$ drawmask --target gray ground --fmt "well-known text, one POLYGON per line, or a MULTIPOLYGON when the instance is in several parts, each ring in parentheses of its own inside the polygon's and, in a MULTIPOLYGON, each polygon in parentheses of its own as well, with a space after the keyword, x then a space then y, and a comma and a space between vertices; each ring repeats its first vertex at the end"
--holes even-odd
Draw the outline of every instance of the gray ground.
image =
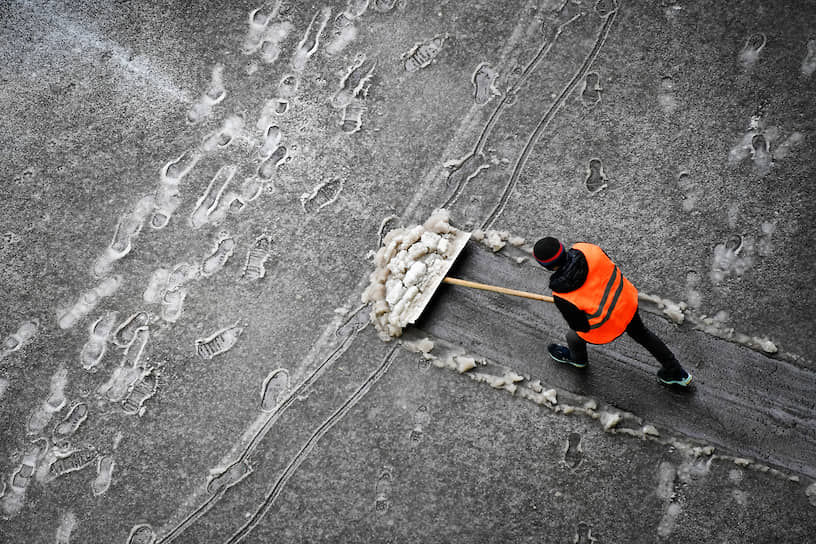
MULTIPOLYGON (((814 88, 816 11, 809 3, 569 1, 455 2, 356 0, 336 3, 296 2, 257 4, 18 2, 0 4, 0 245, 2 289, 0 384, 0 542, 780 542, 815 542, 814 305, 814 88), (643 303, 644 318, 696 377, 692 392, 675 392, 657 384, 654 360, 627 338, 591 351, 588 371, 561 368, 543 355, 547 343, 561 340, 566 329, 553 306, 444 286, 405 339, 431 338, 436 346, 425 358, 400 342, 381 342, 359 303, 383 229, 418 223, 443 204, 461 229, 498 229, 533 242, 545 234, 602 245, 642 293, 685 305, 685 323, 676 326, 655 303, 643 303), (115 328, 140 311, 149 319, 136 340, 92 335, 98 318, 115 328), (203 198, 224 165, 236 168, 232 180, 208 213, 194 213, 203 198), (198 273, 145 296, 157 268, 171 273, 182 262, 198 273), (458 350, 480 362, 464 375, 439 367, 445 353, 458 350), (277 97, 289 101, 285 113, 270 111, 277 97), (260 6, 253 43, 249 13, 260 6), (281 137, 264 140, 269 125, 278 126, 281 137), (553 389, 555 404, 536 394, 553 389), (293 73, 296 87, 278 84, 293 73)), ((453 270, 460 277, 546 293, 547 274, 511 246, 496 253, 472 241, 453 270)))

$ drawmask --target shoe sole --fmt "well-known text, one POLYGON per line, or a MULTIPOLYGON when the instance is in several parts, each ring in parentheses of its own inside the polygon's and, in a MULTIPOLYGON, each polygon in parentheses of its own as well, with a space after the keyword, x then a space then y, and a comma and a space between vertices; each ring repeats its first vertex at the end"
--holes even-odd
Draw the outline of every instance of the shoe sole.
POLYGON ((665 385, 674 385, 684 387, 688 387, 692 380, 692 375, 688 375, 688 377, 682 380, 665 380, 659 377, 659 381, 665 385))
POLYGON ((563 364, 567 364, 573 366, 577 368, 585 368, 587 365, 587 363, 578 363, 568 360, 557 358, 551 354, 550 353, 550 357, 555 361, 563 364))

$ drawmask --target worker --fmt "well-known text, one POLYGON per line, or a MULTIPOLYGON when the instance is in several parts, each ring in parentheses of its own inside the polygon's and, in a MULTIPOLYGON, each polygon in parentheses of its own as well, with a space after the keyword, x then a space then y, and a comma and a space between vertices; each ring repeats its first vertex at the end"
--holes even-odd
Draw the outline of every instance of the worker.
POLYGON ((540 265, 553 272, 549 282, 555 304, 562 314, 571 330, 566 335, 568 347, 551 343, 548 347, 549 354, 555 361, 582 368, 588 364, 587 343, 604 344, 611 342, 625 332, 633 339, 649 351, 663 366, 656 374, 663 384, 687 387, 693 378, 680 364, 666 345, 644 325, 639 315, 637 290, 601 248, 593 244, 576 243, 568 251, 557 238, 547 237, 537 241, 533 250, 534 257, 540 265))

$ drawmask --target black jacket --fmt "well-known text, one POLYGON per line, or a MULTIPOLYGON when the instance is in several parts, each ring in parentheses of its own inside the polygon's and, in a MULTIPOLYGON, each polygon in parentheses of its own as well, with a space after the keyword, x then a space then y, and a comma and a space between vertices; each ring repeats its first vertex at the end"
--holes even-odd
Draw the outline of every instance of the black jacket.
MULTIPOLYGON (((569 249, 566 254, 566 262, 557 269, 550 277, 549 286, 552 291, 566 293, 576 290, 584 284, 588 271, 587 261, 580 251, 573 249, 569 249)), ((586 332, 590 330, 589 322, 585 313, 566 300, 554 295, 554 301, 556 306, 562 314, 570 328, 575 331, 586 332)))

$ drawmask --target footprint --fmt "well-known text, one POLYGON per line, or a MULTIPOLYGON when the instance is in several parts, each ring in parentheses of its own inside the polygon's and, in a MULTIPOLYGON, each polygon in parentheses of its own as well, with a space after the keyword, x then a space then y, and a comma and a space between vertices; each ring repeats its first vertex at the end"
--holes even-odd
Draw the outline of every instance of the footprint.
POLYGON ((582 436, 578 433, 573 432, 568 435, 567 446, 564 455, 564 460, 570 469, 575 469, 583 462, 583 450, 581 444, 582 436))
POLYGON ((751 153, 753 160, 755 166, 760 175, 764 176, 770 171, 772 164, 772 157, 769 148, 769 144, 766 138, 763 134, 755 134, 751 141, 751 153))
POLYGON ((743 247, 743 237, 738 234, 734 234, 727 239, 725 243, 725 249, 730 252, 737 256, 739 255, 743 247))
POLYGON ((344 181, 342 178, 334 178, 320 184, 307 193, 303 193, 300 197, 300 202, 305 213, 316 213, 336 201, 343 189, 344 181))
POLYGON ((89 338, 83 346, 80 353, 80 362, 84 370, 92 373, 96 371, 99 364, 107 351, 107 340, 111 335, 118 319, 118 312, 114 311, 107 311, 90 326, 89 331, 89 338))
POLYGON ((658 498, 664 501, 671 501, 674 497, 674 483, 677 476, 677 472, 675 467, 672 463, 664 461, 659 464, 658 471, 658 485, 656 490, 656 494, 658 498))
POLYGON ((137 415, 141 417, 146 410, 145 402, 154 396, 157 392, 159 383, 157 373, 152 367, 144 373, 130 386, 130 390, 126 397, 122 402, 123 413, 127 415, 137 415))
POLYGON ((233 254, 236 244, 235 240, 226 233, 221 233, 216 241, 214 250, 204 261, 201 266, 201 275, 205 277, 209 277, 213 275, 223 268, 226 263, 233 254))
POLYGON ((48 447, 47 439, 39 439, 34 441, 35 445, 29 448, 23 456, 20 464, 11 476, 9 483, 9 491, 13 494, 23 494, 29 485, 38 465, 47 453, 48 447), (37 442, 42 442, 42 445, 38 445, 37 442))
POLYGON ((603 89, 600 83, 600 78, 598 73, 594 72, 590 72, 586 74, 581 93, 581 99, 585 107, 591 107, 597 104, 601 99, 601 92, 603 89))
POLYGON ((57 528, 55 538, 55 544, 70 544, 71 535, 77 523, 77 518, 70 510, 61 517, 59 526, 57 528))
POLYGON ((207 488, 208 493, 214 495, 236 484, 248 476, 252 472, 252 468, 244 459, 235 463, 220 473, 213 476, 208 483, 207 488))
POLYGON ((160 183, 163 185, 177 186, 180 182, 196 165, 203 156, 199 150, 194 148, 187 150, 177 158, 166 163, 160 170, 160 183))
POLYGON ((207 188, 204 193, 197 201, 194 209, 190 216, 190 225, 194 228, 198 228, 208 223, 212 222, 211 217, 217 208, 221 198, 237 171, 236 165, 223 165, 219 169, 209 183, 207 188))
POLYGON ((371 0, 372 5, 375 10, 381 13, 387 13, 393 10, 396 6, 398 0, 371 0))
POLYGON ((0 350, 0 362, 7 356, 21 349, 32 341, 36 335, 40 324, 38 319, 33 319, 20 324, 15 332, 6 337, 0 350))
POLYGON ((22 509, 24 505, 26 492, 37 467, 48 452, 49 445, 47 440, 43 438, 34 441, 34 445, 29 448, 23 456, 20 464, 9 479, 9 486, 7 490, 3 481, 3 492, 0 496, 1 501, 0 505, 7 519, 16 516, 22 509))
POLYGON ((408 73, 417 71, 430 65, 432 61, 436 58, 441 51, 448 36, 446 35, 439 35, 426 42, 417 44, 407 53, 403 55, 404 61, 404 68, 408 73))
POLYGON ((801 63, 801 72, 805 78, 809 78, 816 70, 816 39, 810 39, 807 43, 807 52, 801 63))
POLYGON ((47 405, 44 403, 39 405, 33 410, 28 419, 26 425, 27 433, 34 435, 38 434, 43 431, 52 418, 54 412, 49 409, 47 405))
POLYGON ((343 13, 350 19, 357 19, 363 16, 368 8, 371 0, 347 0, 346 7, 343 13))
POLYGON ((266 276, 265 263, 271 254, 272 237, 265 232, 258 236, 247 254, 246 262, 244 268, 241 279, 250 282, 259 280, 266 276))
POLYGON ((339 55, 343 51, 357 38, 359 31, 354 19, 350 17, 344 12, 339 15, 335 20, 334 27, 331 34, 331 39, 327 45, 325 51, 328 56, 333 57, 339 55))
POLYGON ((128 345, 126 346, 121 364, 136 367, 141 365, 141 361, 145 351, 146 346, 149 340, 150 335, 148 326, 142 326, 135 330, 132 338, 128 345))
POLYGON ((181 200, 180 193, 177 186, 171 185, 160 185, 156 192, 154 199, 155 201, 153 213, 150 222, 150 226, 155 230, 160 230, 166 227, 175 212, 181 204, 181 200))
POLYGON ((701 283, 701 275, 696 271, 691 270, 686 274, 686 297, 688 306, 696 310, 698 310, 702 305, 702 295, 699 290, 701 283))
POLYGON ((221 102, 226 96, 226 90, 223 81, 223 77, 224 65, 220 64, 216 64, 213 69, 210 84, 204 93, 203 98, 213 105, 221 102))
POLYGON ((573 542, 576 544, 590 544, 596 541, 591 532, 591 526, 585 522, 579 522, 576 529, 576 533, 573 542))
POLYGON ((607 178, 604 172, 602 160, 594 158, 589 161, 587 172, 587 176, 585 179, 585 185, 591 194, 595 194, 608 187, 607 178))
POLYGON ((282 49, 281 44, 294 29, 294 25, 288 21, 282 21, 271 25, 264 34, 260 54, 262 61, 267 64, 272 64, 276 62, 280 56, 282 49))
POLYGON ((291 60, 291 66, 295 72, 302 72, 308 60, 316 51, 319 45, 319 38, 325 28, 331 14, 331 9, 327 6, 323 6, 313 17, 302 39, 299 43, 295 51, 291 60))
POLYGON ((82 423, 86 420, 89 412, 88 405, 84 402, 79 402, 72 406, 69 412, 57 426, 53 430, 52 435, 54 444, 62 444, 66 442, 68 437, 74 434, 82 423))
POLYGON ((187 121, 193 125, 201 121, 211 113, 214 106, 224 100, 226 96, 226 90, 223 80, 224 65, 220 64, 216 64, 213 69, 210 84, 200 98, 187 112, 187 121))
POLYGON ((773 252, 774 247, 771 239, 776 229, 775 223, 766 221, 760 225, 761 234, 757 244, 757 250, 760 255, 764 257, 770 256, 773 252))
POLYGON ((109 489, 112 479, 112 474, 115 467, 115 459, 111 456, 103 456, 98 458, 97 463, 97 476, 91 484, 92 492, 95 497, 103 494, 109 489))
POLYGON ((64 365, 60 365, 56 372, 51 377, 49 389, 49 395, 44 402, 36 408, 27 421, 27 430, 29 434, 39 434, 50 421, 54 414, 62 409, 65 405, 67 401, 64 392, 68 379, 68 373, 67 369, 64 365))
POLYGON ((430 423, 431 419, 430 413, 425 405, 420 405, 414 413, 414 426, 409 435, 409 442, 411 447, 415 447, 419 445, 424 435, 424 428, 430 423))
POLYGON ((127 395, 130 388, 146 371, 140 367, 120 366, 115 368, 107 382, 99 386, 97 393, 100 398, 108 400, 110 402, 119 402, 124 400, 127 395))
POLYGON ((160 315, 162 320, 169 323, 176 323, 181 316, 183 309, 184 302, 188 293, 186 288, 182 287, 174 290, 167 290, 162 297, 160 315))
POLYGON ((263 159, 268 159, 278 147, 282 139, 282 130, 276 125, 272 124, 265 128, 264 142, 259 151, 259 156, 263 159))
POLYGON ((749 500, 749 495, 746 491, 738 489, 733 489, 731 495, 735 502, 739 505, 743 507, 747 507, 749 500))
POLYGON ((409 443, 411 448, 418 446, 422 439, 423 434, 423 430, 421 426, 415 426, 411 431, 409 435, 409 443))
POLYGON ((738 57, 740 63, 744 70, 750 70, 757 61, 761 52, 764 48, 767 42, 766 37, 763 33, 755 33, 748 37, 745 44, 741 50, 738 57))
POLYGON ((353 134, 361 130, 362 124, 362 118, 367 110, 365 102, 362 98, 357 98, 353 100, 343 108, 340 124, 341 131, 346 134, 353 134))
POLYGON ((704 195, 703 189, 697 185, 691 177, 689 173, 685 171, 681 171, 678 175, 677 181, 678 187, 683 193, 682 207, 684 211, 689 212, 695 209, 697 203, 704 195))
POLYGON ((121 285, 123 279, 119 274, 103 279, 96 287, 85 292, 80 295, 77 301, 72 307, 65 311, 58 312, 58 326, 63 330, 71 328, 82 319, 96 307, 102 298, 109 297, 115 293, 121 285))
POLYGON ((184 286, 194 280, 198 279, 200 271, 199 267, 185 262, 177 264, 169 274, 165 286, 165 290, 172 291, 184 286))
POLYGON ((87 467, 97 459, 98 455, 96 449, 90 446, 86 446, 79 449, 72 450, 67 455, 58 455, 57 459, 52 462, 47 470, 46 483, 47 483, 67 474, 81 470, 87 467))
POLYGON ((238 321, 235 324, 217 331, 208 337, 196 339, 195 344, 197 354, 204 359, 209 360, 216 356, 229 350, 236 344, 238 339, 243 332, 243 328, 238 326, 238 321))
POLYGON ((164 268, 158 268, 152 272, 149 280, 148 285, 143 294, 143 299, 146 303, 153 304, 159 303, 166 289, 167 281, 171 272, 164 268))
POLYGON ((657 528, 657 533, 660 538, 667 538, 673 531, 676 525, 677 520, 682 510, 681 506, 677 503, 670 503, 668 506, 657 528))
POLYGON ((673 78, 666 76, 661 79, 657 96, 659 105, 667 113, 673 113, 678 109, 678 104, 675 95, 675 84, 673 78))
POLYGON ((265 412, 271 412, 275 409, 285 393, 287 392, 289 385, 289 372, 284 368, 280 368, 271 372, 263 381, 261 399, 261 410, 265 412))
POLYGON ((125 348, 129 346, 137 335, 137 331, 149 324, 149 315, 142 310, 131 315, 121 323, 114 333, 112 340, 115 345, 121 348, 125 348))
POLYGON ((231 144, 241 133, 244 126, 244 122, 242 118, 236 115, 229 117, 225 120, 220 128, 210 133, 204 137, 201 146, 201 150, 207 152, 211 152, 221 148, 225 148, 231 144))
POLYGON ((474 100, 477 105, 483 105, 489 102, 493 96, 498 96, 502 93, 496 88, 496 84, 498 77, 498 72, 487 63, 481 63, 472 76, 472 83, 474 87, 474 100))
POLYGON ((280 145, 260 164, 257 174, 264 180, 270 180, 276 173, 278 167, 287 161, 288 157, 288 150, 286 146, 280 145))
POLYGON ((249 12, 248 21, 249 27, 243 41, 241 50, 243 54, 248 55, 252 54, 258 51, 264 43, 264 39, 267 28, 272 18, 272 15, 268 15, 261 12, 261 8, 257 8, 249 12))
POLYGON ((116 260, 120 259, 126 255, 131 251, 133 239, 141 232, 145 220, 155 207, 155 201, 153 196, 148 195, 139 200, 131 212, 123 214, 118 221, 117 226, 112 239, 108 246, 115 256, 116 260))
POLYGON ((334 109, 343 109, 353 102, 355 98, 359 96, 370 82, 376 65, 376 61, 372 59, 367 59, 366 55, 362 54, 356 57, 355 61, 348 70, 346 74, 341 80, 339 89, 334 94, 331 99, 330 104, 334 109))
POLYGON ((392 467, 385 465, 381 471, 375 486, 375 511, 381 515, 387 513, 390 508, 390 499, 392 484, 392 467))
POLYGON ((283 76, 278 85, 277 90, 277 96, 281 98, 291 98, 296 96, 300 82, 298 75, 289 73, 283 76))
POLYGON ((147 524, 140 524, 133 527, 130 532, 127 542, 127 544, 154 544, 156 539, 156 535, 152 527, 147 524))

